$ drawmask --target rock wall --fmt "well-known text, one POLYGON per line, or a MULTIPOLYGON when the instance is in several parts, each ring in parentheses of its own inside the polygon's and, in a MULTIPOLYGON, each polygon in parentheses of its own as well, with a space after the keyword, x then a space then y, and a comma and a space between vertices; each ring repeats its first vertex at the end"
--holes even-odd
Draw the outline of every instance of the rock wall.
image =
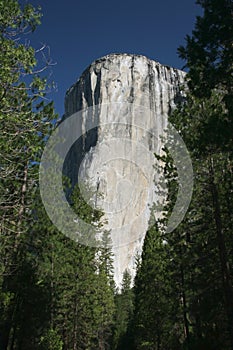
POLYGON ((80 78, 67 92, 65 100, 65 119, 77 112, 81 111, 76 123, 81 123, 83 135, 72 147, 64 164, 64 172, 71 178, 72 184, 87 179, 102 197, 96 197, 94 205, 103 208, 108 223, 104 227, 111 229, 111 235, 113 244, 115 277, 116 284, 120 286, 123 271, 127 268, 134 277, 136 256, 141 254, 143 241, 148 225, 150 214, 149 206, 156 200, 156 175, 154 165, 154 152, 161 153, 162 143, 161 137, 165 132, 168 115, 182 97, 181 88, 184 84, 185 73, 181 71, 158 63, 143 56, 124 54, 112 54, 97 60, 86 69, 80 78), (91 117, 94 128, 89 130, 89 122, 91 117), (91 113, 85 113, 87 109, 91 109, 91 113))

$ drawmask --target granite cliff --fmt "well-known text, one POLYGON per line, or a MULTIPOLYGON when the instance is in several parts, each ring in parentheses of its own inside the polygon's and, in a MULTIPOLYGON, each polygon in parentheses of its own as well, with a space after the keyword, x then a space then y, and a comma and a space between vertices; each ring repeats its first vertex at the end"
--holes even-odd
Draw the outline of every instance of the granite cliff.
POLYGON ((113 244, 115 277, 116 285, 120 285, 123 271, 127 268, 134 277, 135 265, 135 257, 141 254, 142 246, 150 214, 149 206, 156 200, 155 186, 156 182, 156 176, 154 166, 154 152, 161 153, 162 143, 160 138, 163 134, 167 123, 168 115, 182 96, 181 88, 184 84, 185 73, 181 71, 158 63, 143 56, 126 54, 111 54, 97 60, 86 69, 80 78, 67 92, 65 99, 65 119, 77 112, 82 111, 76 123, 80 123, 83 131, 83 136, 74 143, 64 163, 64 173, 70 177, 72 184, 82 180, 88 180, 97 191, 101 193, 102 197, 96 197, 95 205, 103 208, 107 221, 106 228, 111 229, 111 235, 113 244), (87 118, 92 118, 93 128, 89 127, 87 118), (86 113, 86 109, 91 109, 91 114, 86 113))

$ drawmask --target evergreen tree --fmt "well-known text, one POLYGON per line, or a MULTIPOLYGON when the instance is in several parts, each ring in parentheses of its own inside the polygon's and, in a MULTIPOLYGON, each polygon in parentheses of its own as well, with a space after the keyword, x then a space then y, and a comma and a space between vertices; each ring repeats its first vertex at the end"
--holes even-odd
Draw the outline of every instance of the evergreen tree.
MULTIPOLYGON (((41 13, 29 4, 22 7, 17 0, 0 0, 0 38, 1 46, 0 59, 1 63, 0 74, 0 108, 1 130, 0 155, 0 171, 1 179, 0 186, 1 202, 0 206, 1 222, 0 272, 1 296, 0 345, 2 349, 33 349, 38 326, 43 313, 38 312, 38 304, 33 310, 31 306, 34 298, 40 302, 43 298, 43 294, 40 288, 36 284, 36 266, 29 244, 30 229, 33 224, 32 205, 35 191, 38 184, 38 167, 34 164, 38 161, 44 146, 43 136, 49 134, 51 127, 50 121, 56 117, 54 113, 52 104, 45 104, 43 99, 47 88, 47 83, 45 79, 40 77, 35 50, 25 43, 23 36, 35 30, 40 21, 41 13), (30 329, 30 334, 27 338, 25 335, 30 329), (37 313, 34 312, 37 307, 37 313)), ((44 65, 49 64, 49 60, 44 65)))
MULTIPOLYGON (((49 301, 47 304, 47 317, 48 323, 44 322, 44 330, 41 337, 44 345, 45 339, 49 339, 46 332, 55 332, 62 341, 64 350, 77 349, 110 349, 110 339, 113 320, 114 308, 114 290, 111 246, 110 245, 108 232, 103 232, 101 245, 96 247, 88 247, 75 242, 64 236, 56 230, 46 217, 43 208, 37 215, 38 220, 37 225, 34 229, 34 238, 40 238, 39 242, 34 242, 38 250, 37 256, 39 260, 39 277, 40 285, 49 292, 49 301), (41 245, 41 239, 45 242, 41 245)), ((72 192, 72 205, 74 210, 78 216, 96 228, 96 233, 99 237, 102 227, 101 217, 104 215, 100 210, 93 209, 82 197, 79 187, 77 185, 72 192)))
MULTIPOLYGON (((232 1, 224 1, 204 0, 196 2, 202 6, 204 12, 202 17, 197 18, 196 26, 191 37, 187 37, 186 46, 179 49, 180 56, 186 60, 186 64, 189 69, 188 80, 190 89, 193 96, 187 105, 189 118, 184 123, 189 123, 189 136, 184 130, 184 124, 180 123, 183 134, 187 141, 191 141, 191 150, 197 159, 204 152, 205 158, 201 157, 205 170, 205 181, 208 185, 206 192, 209 196, 209 201, 205 203, 212 208, 212 222, 214 226, 216 244, 218 251, 221 269, 223 293, 225 298, 225 307, 228 321, 231 345, 233 349, 233 303, 232 272, 230 265, 229 253, 232 248, 232 240, 229 236, 229 227, 232 227, 232 217, 229 213, 228 202, 232 192, 232 157, 231 150, 233 130, 232 117, 233 108, 232 101, 232 88, 233 84, 232 65, 233 52, 232 41, 233 25, 232 12, 233 8, 232 1), (190 106, 196 108, 192 116, 190 106), (226 198, 226 188, 229 193, 226 198)), ((200 178, 199 183, 204 180, 200 178)))
POLYGON ((174 290, 172 291, 171 277, 169 272, 168 265, 170 258, 168 258, 169 252, 157 227, 153 226, 147 233, 144 243, 142 261, 137 273, 135 284, 135 303, 134 326, 134 333, 135 349, 178 349, 180 333, 179 314, 179 301, 177 289, 173 284, 174 290))
MULTIPOLYGON (((186 66, 189 70, 188 76, 190 78, 188 82, 191 92, 197 97, 210 97, 213 89, 218 89, 224 91, 225 95, 225 99, 229 113, 228 126, 232 128, 232 123, 231 116, 233 104, 232 103, 232 69, 233 53, 232 46, 233 24, 232 16, 233 6, 231 0, 198 0, 195 2, 203 8, 203 15, 197 17, 194 29, 191 36, 189 35, 186 36, 186 45, 179 48, 178 50, 180 57, 186 61, 186 66)), ((232 137, 232 133, 227 135, 232 137)))
MULTIPOLYGON (((145 240, 141 265, 137 271, 135 293, 135 348, 156 349, 233 349, 232 334, 233 330, 232 315, 233 310, 232 277, 232 179, 232 156, 231 148, 233 131, 232 124, 232 7, 232 1, 203 0, 196 2, 203 7, 203 16, 198 18, 192 36, 187 36, 186 46, 179 48, 180 56, 186 60, 186 65, 189 69, 187 76, 189 91, 186 91, 186 100, 170 117, 170 121, 179 131, 189 150, 193 162, 195 182, 192 202, 184 222, 169 235, 164 233, 162 220, 148 232, 145 240), (154 285, 158 278, 166 282, 164 291, 154 285), (175 336, 170 338, 165 329, 169 329, 175 336), (176 332, 172 332, 172 324, 176 326, 176 332), (151 334, 160 335, 157 339, 151 334), (152 276, 146 276, 153 270, 152 276), (157 293, 155 300, 151 296, 157 293), (163 240, 166 245, 159 244, 163 240), (166 317, 162 316, 165 309, 166 317)), ((165 157, 160 157, 168 184, 168 190, 164 221, 166 223, 173 208, 177 194, 177 173, 171 164, 171 157, 167 153, 165 157)))
POLYGON ((116 311, 114 324, 113 335, 113 342, 112 349, 130 349, 132 345, 131 333, 131 329, 130 329, 133 317, 134 305, 134 296, 133 289, 131 286, 131 276, 127 269, 123 272, 122 287, 120 293, 115 296, 116 311))

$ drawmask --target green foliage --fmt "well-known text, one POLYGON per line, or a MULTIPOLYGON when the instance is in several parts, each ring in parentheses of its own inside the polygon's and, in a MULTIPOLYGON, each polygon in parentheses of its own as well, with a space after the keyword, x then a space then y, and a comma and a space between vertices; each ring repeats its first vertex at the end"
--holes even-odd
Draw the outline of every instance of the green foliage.
POLYGON ((129 327, 132 321, 134 308, 134 295, 133 290, 131 286, 131 277, 128 271, 126 269, 123 276, 121 292, 115 296, 116 311, 114 323, 113 336, 113 343, 112 348, 120 350, 121 349, 130 349, 132 342, 131 336, 130 332, 129 327))
POLYGON ((42 336, 40 342, 40 349, 43 350, 62 350, 63 346, 63 344, 59 336, 55 330, 51 329, 50 329, 45 336, 42 336))
MULTIPOLYGON (((49 299, 47 301, 47 315, 49 322, 42 322, 46 332, 46 327, 50 327, 56 329, 63 343, 63 349, 68 350, 77 347, 77 349, 109 349, 111 330, 113 322, 113 317, 115 309, 114 300, 114 286, 112 272, 112 256, 108 231, 103 233, 103 241, 101 247, 90 247, 82 245, 69 239, 57 231, 49 221, 40 203, 36 205, 37 211, 37 224, 33 228, 33 244, 37 251, 39 261, 38 280, 38 284, 43 290, 47 290, 49 299)), ((101 229, 102 225, 100 218, 104 215, 100 210, 96 210, 86 203, 81 194, 79 187, 77 185, 72 192, 72 205, 75 212, 89 223, 95 226, 97 231, 101 229)))
POLYGON ((0 59, 1 63, 0 72, 0 99, 1 141, 0 145, 1 167, 1 181, 0 185, 1 203, 0 210, 2 218, 2 228, 5 232, 9 229, 15 231, 19 231, 19 226, 23 221, 22 217, 29 208, 30 199, 36 179, 38 170, 29 164, 33 161, 38 161, 44 145, 43 136, 48 134, 51 129, 50 120, 55 118, 52 103, 46 105, 41 99, 45 94, 46 81, 40 78, 38 74, 33 73, 37 63, 34 49, 24 43, 22 36, 26 33, 34 30, 39 21, 40 13, 30 5, 26 5, 23 9, 17 1, 2 1, 0 2, 1 12, 1 17, 0 38, 1 46, 0 59), (28 77, 29 82, 25 82, 28 77))
POLYGON ((194 97, 204 98, 204 102, 208 104, 208 97, 214 103, 213 99, 219 94, 218 100, 223 100, 218 104, 225 113, 220 112, 220 116, 217 116, 217 101, 215 103, 215 108, 211 108, 215 115, 208 118, 210 122, 205 121, 207 127, 213 132, 217 131, 216 140, 218 142, 232 144, 233 126, 233 121, 232 117, 233 109, 233 93, 232 89, 233 83, 233 50, 232 46, 233 24, 232 14, 233 10, 232 0, 200 0, 196 2, 203 7, 203 17, 197 17, 195 28, 191 36, 186 36, 186 45, 179 48, 178 51, 181 58, 185 59, 187 68, 189 68, 187 79, 190 90, 194 97), (220 140, 217 135, 220 135, 220 140), (220 123, 220 117, 222 118, 220 123))
POLYGON ((180 325, 181 307, 179 300, 179 291, 177 281, 174 283, 172 274, 175 262, 174 259, 175 255, 170 251, 170 247, 167 242, 156 227, 155 225, 147 233, 144 244, 143 250, 142 261, 138 269, 135 284, 135 312, 133 325, 135 337, 134 342, 136 349, 152 349, 157 348, 165 349, 176 348, 180 349, 183 337, 182 333, 182 329, 180 325))
POLYGON ((49 134, 52 128, 50 121, 56 117, 54 113, 52 103, 46 105, 42 99, 45 95, 46 87, 46 80, 40 78, 34 49, 25 43, 23 36, 35 29, 40 20, 41 14, 29 4, 22 7, 18 1, 11 1, 0 0, 0 40, 1 46, 0 59, 1 63, 0 70, 0 125, 1 130, 0 153, 0 173, 1 177, 0 188, 1 201, 0 206, 1 224, 0 247, 0 280, 1 286, 0 301, 1 316, 0 325, 0 348, 5 349, 16 349, 20 348, 31 349, 36 347, 35 341, 42 319, 47 322, 43 307, 39 309, 39 304, 47 301, 46 290, 41 289, 37 282, 37 267, 34 252, 30 244, 30 229, 33 225, 32 205, 38 184, 38 166, 34 166, 32 162, 37 162, 42 152, 44 144, 43 136, 49 134), (39 303, 32 307, 35 300, 39 303))
POLYGON ((232 85, 232 63, 233 59, 232 46, 233 22, 232 17, 232 11, 233 9, 231 0, 199 0, 195 2, 203 7, 203 15, 197 17, 195 27, 192 33, 192 36, 188 35, 186 37, 186 46, 181 46, 178 50, 181 58, 185 59, 186 65, 189 69, 189 87, 194 94, 200 97, 209 97, 214 88, 221 88, 229 92, 230 92, 232 85))
POLYGON ((40 23, 41 13, 37 10, 30 4, 26 4, 24 8, 21 8, 18 1, 14 0, 0 0, 0 14, 1 12, 0 19, 1 25, 0 29, 3 34, 10 37, 20 33, 25 32, 25 29, 29 29, 33 32, 40 23))
MULTIPOLYGON (((179 106, 171 116, 169 120, 179 132, 189 150, 194 170, 194 186, 192 202, 184 221, 172 233, 167 234, 164 228, 173 209, 177 194, 177 173, 169 153, 165 149, 165 155, 159 158, 168 186, 167 200, 165 208, 166 215, 161 219, 148 231, 144 244, 142 261, 138 268, 135 284, 135 308, 133 328, 135 349, 186 349, 190 350, 209 349, 233 349, 233 322, 232 253, 233 242, 232 237, 232 183, 232 137, 233 133, 232 116, 232 59, 233 55, 232 38, 232 1, 203 0, 196 2, 204 8, 203 16, 197 18, 195 29, 191 36, 186 36, 186 46, 178 48, 181 58, 185 59, 188 68, 187 81, 189 89, 186 93, 186 101, 179 106)), ((165 195, 163 190, 160 194, 165 195)))

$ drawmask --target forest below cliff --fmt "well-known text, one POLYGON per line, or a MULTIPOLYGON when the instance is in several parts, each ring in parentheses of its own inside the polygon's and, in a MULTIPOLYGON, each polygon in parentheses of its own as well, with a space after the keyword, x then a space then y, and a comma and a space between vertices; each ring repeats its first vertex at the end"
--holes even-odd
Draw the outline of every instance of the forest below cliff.
MULTIPOLYGON (((186 36, 185 45, 177 49, 188 71, 187 80, 188 89, 185 99, 168 118, 180 133, 189 151, 193 163, 194 177, 193 197, 188 211, 182 223, 169 235, 164 228, 174 205, 178 189, 177 172, 169 153, 165 148, 165 155, 160 159, 168 187, 165 216, 154 224, 147 232, 144 243, 142 257, 138 259, 136 275, 133 288, 128 270, 124 273, 121 290, 115 287, 113 275, 113 256, 109 244, 110 236, 108 231, 103 234, 101 246, 93 248, 74 242, 59 232, 46 215, 39 193, 39 163, 46 141, 56 126, 57 115, 52 103, 47 103, 46 94, 50 88, 44 74, 51 63, 49 57, 43 56, 44 62, 39 62, 37 56, 38 52, 25 41, 25 37, 40 25, 41 11, 29 4, 22 6, 18 0, 0 0, 0 127, 1 131, 0 148, 0 213, 1 217, 0 236, 0 350, 131 350, 233 350, 233 156, 232 149, 233 139, 233 0, 196 0, 203 10, 202 16, 197 17, 193 33, 186 36)), ((90 207, 83 199, 77 186, 72 192, 72 207, 81 218, 101 231, 101 211, 90 207)))

